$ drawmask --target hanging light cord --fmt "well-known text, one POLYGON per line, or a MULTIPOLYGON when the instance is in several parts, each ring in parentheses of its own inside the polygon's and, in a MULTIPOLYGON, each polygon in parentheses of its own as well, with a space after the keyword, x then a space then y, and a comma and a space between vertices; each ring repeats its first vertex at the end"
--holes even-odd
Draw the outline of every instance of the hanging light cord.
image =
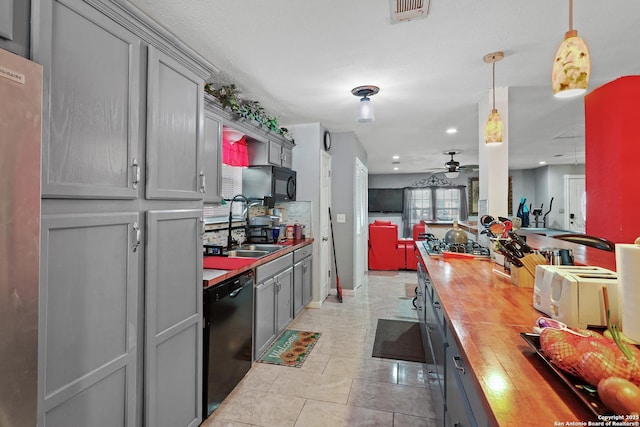
POLYGON ((572 31, 573 29, 573 18, 572 14, 573 8, 573 0, 569 0, 569 9, 570 7, 569 16, 569 30, 572 31))
POLYGON ((495 58, 493 58, 493 64, 492 62, 493 68, 493 86, 492 90, 493 100, 493 108, 495 111, 495 58))

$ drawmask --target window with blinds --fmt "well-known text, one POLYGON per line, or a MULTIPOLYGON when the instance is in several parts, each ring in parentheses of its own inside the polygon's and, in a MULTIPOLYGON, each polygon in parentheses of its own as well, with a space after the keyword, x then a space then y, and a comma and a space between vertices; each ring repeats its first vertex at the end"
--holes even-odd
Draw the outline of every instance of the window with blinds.
MULTIPOLYGON (((229 166, 225 164, 221 164, 222 186, 222 197, 226 199, 230 199, 235 195, 242 194, 242 167, 237 167, 229 166)), ((228 217, 230 204, 228 201, 226 205, 206 205, 204 209, 204 216, 209 217, 228 217)), ((243 203, 234 203, 233 209, 234 209, 233 215, 241 215, 244 207, 243 203)))
POLYGON ((421 220, 430 221, 455 221, 460 220, 462 207, 461 203, 463 198, 459 188, 424 187, 426 188, 405 188, 403 218, 405 225, 405 237, 409 237, 414 225, 420 223, 421 220))

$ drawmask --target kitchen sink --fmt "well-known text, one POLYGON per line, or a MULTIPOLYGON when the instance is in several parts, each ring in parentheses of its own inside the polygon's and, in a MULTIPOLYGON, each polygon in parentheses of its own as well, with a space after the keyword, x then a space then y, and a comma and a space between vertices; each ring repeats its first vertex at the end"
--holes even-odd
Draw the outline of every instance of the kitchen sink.
POLYGON ((225 253, 228 257, 234 257, 259 258, 267 255, 271 252, 263 250, 259 250, 243 249, 239 249, 231 250, 225 253))
POLYGON ((258 251, 263 251, 267 253, 271 253, 283 249, 283 246, 274 244, 243 244, 238 247, 239 250, 258 251))

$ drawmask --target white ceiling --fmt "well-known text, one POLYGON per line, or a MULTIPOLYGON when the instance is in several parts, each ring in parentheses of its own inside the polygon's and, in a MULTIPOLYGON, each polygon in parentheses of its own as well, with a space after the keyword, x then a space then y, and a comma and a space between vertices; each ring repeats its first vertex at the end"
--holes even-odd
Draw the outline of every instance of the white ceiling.
MULTIPOLYGON (((582 97, 566 100, 553 98, 550 85, 551 67, 555 52, 569 26, 569 0, 432 0, 428 17, 400 24, 390 24, 390 0, 260 0, 129 0, 222 70, 210 80, 216 83, 235 83, 244 99, 259 101, 269 114, 276 116, 281 124, 320 122, 333 132, 354 131, 368 153, 369 173, 392 173, 392 155, 400 155, 400 173, 418 172, 441 166, 448 158, 441 151, 456 148, 464 151, 455 158, 463 164, 478 164, 478 126, 478 102, 489 102, 492 75, 491 65, 483 62, 483 55, 500 50, 505 52, 505 58, 496 64, 496 87, 509 87, 509 160, 511 169, 534 168, 543 160, 550 164, 584 162, 584 117, 582 97), (349 92, 358 85, 378 85, 381 92, 371 98, 377 120, 371 124, 356 124, 355 117, 359 100, 349 92), (444 130, 455 126, 459 133, 449 136, 444 130)), ((590 90, 623 75, 640 74, 640 0, 578 0, 574 2, 574 27, 589 45, 592 62, 590 90)))

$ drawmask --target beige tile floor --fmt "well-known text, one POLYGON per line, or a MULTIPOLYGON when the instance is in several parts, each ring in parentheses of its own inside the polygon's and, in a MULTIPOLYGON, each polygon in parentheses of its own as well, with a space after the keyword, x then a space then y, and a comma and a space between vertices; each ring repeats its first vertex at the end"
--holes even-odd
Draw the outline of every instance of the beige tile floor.
POLYGON ((306 309, 287 328, 323 333, 301 368, 255 363, 246 376, 216 411, 200 427, 250 427, 254 426, 275 427, 321 427, 354 426, 407 427, 436 425, 424 364, 371 357, 378 318, 416 321, 417 315, 411 304, 417 280, 416 272, 370 272, 364 285, 356 291, 356 296, 345 296, 341 305, 333 295, 328 297, 321 309, 306 309))

